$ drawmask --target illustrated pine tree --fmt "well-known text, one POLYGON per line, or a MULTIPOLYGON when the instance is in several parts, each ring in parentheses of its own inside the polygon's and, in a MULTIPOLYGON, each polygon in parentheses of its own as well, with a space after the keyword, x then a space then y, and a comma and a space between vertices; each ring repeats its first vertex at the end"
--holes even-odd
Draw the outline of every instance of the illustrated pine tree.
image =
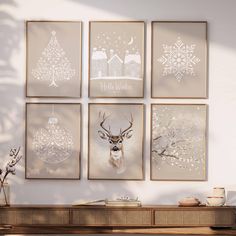
POLYGON ((53 86, 54 87, 58 87, 57 81, 69 80, 72 79, 75 74, 75 70, 71 68, 71 64, 67 57, 66 58, 65 53, 63 49, 60 45, 56 37, 56 33, 57 32, 53 31, 51 33, 51 37, 49 42, 45 49, 42 51, 42 55, 39 59, 37 63, 36 68, 32 70, 32 74, 34 77, 36 79, 44 81, 48 81, 50 82, 49 87, 53 86))

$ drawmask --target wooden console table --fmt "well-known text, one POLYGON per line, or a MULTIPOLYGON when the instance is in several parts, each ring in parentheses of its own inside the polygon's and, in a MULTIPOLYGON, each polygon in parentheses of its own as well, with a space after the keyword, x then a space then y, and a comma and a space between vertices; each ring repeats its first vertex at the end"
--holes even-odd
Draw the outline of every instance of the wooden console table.
POLYGON ((33 205, 28 206, 24 205, 17 206, 5 207, 0 208, 0 234, 23 233, 23 234, 42 233, 82 233, 86 234, 93 233, 133 233, 156 234, 185 234, 189 235, 193 234, 206 235, 216 234, 225 235, 236 235, 236 231, 227 229, 223 231, 220 229, 211 229, 210 227, 222 228, 223 227, 236 227, 236 222, 235 207, 189 207, 167 206, 121 207, 89 206, 81 206, 77 207, 73 206, 63 205, 41 206, 33 205))

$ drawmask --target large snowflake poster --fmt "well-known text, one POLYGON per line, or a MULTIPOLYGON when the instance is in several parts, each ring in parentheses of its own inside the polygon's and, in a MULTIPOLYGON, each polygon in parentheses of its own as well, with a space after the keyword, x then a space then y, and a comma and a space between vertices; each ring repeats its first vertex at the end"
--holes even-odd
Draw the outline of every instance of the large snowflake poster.
POLYGON ((151 179, 156 180, 206 180, 206 134, 207 112, 206 105, 192 104, 152 104, 152 113, 151 158, 151 179))
POLYGON ((153 22, 152 25, 152 97, 169 98, 206 98, 207 94, 207 47, 206 22, 153 22))
POLYGON ((74 104, 54 103, 27 103, 26 124, 26 178, 53 179, 78 179, 80 175, 80 123, 81 117, 80 104, 72 103, 74 104))
POLYGON ((80 97, 81 71, 81 22, 46 22, 28 21, 27 24, 27 96, 32 97, 80 97))
POLYGON ((89 67, 90 74, 89 93, 90 97, 143 97, 143 84, 144 50, 144 22, 137 22, 90 22, 90 69, 89 67))

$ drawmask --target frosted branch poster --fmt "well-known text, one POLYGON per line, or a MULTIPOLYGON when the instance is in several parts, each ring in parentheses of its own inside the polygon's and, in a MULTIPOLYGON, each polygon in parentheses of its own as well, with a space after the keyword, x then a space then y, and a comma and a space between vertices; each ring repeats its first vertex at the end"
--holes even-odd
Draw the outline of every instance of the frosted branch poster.
POLYGON ((207 109, 206 105, 200 104, 153 104, 151 109, 152 113, 151 158, 151 180, 206 180, 206 138, 207 126, 207 109))

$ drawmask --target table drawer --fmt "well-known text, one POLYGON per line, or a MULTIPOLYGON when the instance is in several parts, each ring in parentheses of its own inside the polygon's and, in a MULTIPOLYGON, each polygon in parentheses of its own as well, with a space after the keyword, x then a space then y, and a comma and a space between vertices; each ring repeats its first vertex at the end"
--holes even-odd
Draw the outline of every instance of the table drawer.
POLYGON ((1 210, 0 213, 0 224, 2 225, 6 224, 15 225, 62 225, 69 224, 69 210, 45 210, 39 209, 31 210, 25 209, 27 210, 21 209, 19 210, 1 210))
POLYGON ((75 225, 92 225, 97 226, 95 225, 118 226, 129 226, 127 225, 134 226, 132 225, 140 226, 151 225, 151 210, 140 210, 142 211, 126 209, 124 210, 98 209, 93 209, 89 210, 83 209, 79 209, 77 210, 73 210, 72 217, 72 223, 75 225))
POLYGON ((195 209, 197 210, 155 210, 154 217, 154 224, 158 226, 209 226, 229 226, 235 224, 235 215, 233 211, 229 210, 215 210, 213 209, 201 210, 195 209))

